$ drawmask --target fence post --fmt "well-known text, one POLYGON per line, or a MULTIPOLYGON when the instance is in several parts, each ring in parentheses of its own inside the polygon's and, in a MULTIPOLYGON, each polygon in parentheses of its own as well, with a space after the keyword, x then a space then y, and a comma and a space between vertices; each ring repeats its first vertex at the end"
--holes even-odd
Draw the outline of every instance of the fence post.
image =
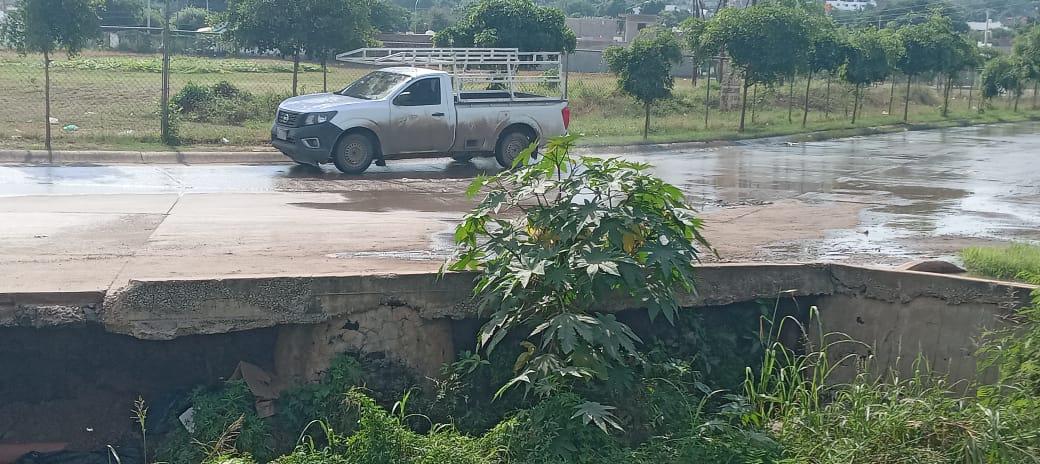
POLYGON ((568 97, 569 70, 569 55, 567 52, 563 52, 561 56, 562 58, 561 67, 563 68, 561 71, 563 78, 563 99, 567 99, 568 97))
POLYGON ((172 144, 173 142, 170 131, 169 97, 170 85, 170 24, 171 14, 169 4, 169 0, 164 0, 164 17, 162 33, 162 57, 161 112, 161 131, 160 135, 161 141, 165 144, 172 144))

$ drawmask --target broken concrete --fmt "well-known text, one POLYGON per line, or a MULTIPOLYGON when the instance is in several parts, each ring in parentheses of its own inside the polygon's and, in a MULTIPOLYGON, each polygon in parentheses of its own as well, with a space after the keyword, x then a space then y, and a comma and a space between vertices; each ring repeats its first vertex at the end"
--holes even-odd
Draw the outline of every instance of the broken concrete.
MULTIPOLYGON (((219 334, 274 327, 278 327, 277 375, 298 381, 315 379, 337 353, 352 351, 384 353, 426 376, 435 376, 438 368, 454 356, 453 321, 476 318, 470 296, 474 275, 466 273, 419 273, 411 274, 150 280, 135 280, 122 289, 109 293, 100 307, 97 293, 71 294, 66 302, 53 295, 9 295, 0 309, 0 327, 44 327, 74 324, 98 324, 108 332, 129 335, 142 340, 169 340, 192 335, 219 334)), ((879 364, 904 369, 904 361, 919 352, 958 379, 973 378, 975 341, 983 331, 992 328, 1017 308, 1027 304, 1033 287, 1027 285, 921 272, 829 264, 717 264, 698 267, 697 293, 680 297, 682 307, 709 308, 758 300, 795 299, 800 307, 818 306, 825 331, 842 332, 871 346, 879 364)), ((620 311, 637 305, 617 301, 611 309, 620 311)))

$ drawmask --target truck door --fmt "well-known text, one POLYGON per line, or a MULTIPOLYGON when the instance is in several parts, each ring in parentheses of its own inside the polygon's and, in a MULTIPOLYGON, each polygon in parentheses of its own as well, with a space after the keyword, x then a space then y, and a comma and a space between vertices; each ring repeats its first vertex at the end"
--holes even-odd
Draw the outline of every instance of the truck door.
POLYGON ((453 144, 454 138, 453 116, 449 100, 442 88, 442 79, 438 76, 418 80, 407 87, 392 100, 390 111, 390 120, 393 152, 400 153, 447 152, 453 144))

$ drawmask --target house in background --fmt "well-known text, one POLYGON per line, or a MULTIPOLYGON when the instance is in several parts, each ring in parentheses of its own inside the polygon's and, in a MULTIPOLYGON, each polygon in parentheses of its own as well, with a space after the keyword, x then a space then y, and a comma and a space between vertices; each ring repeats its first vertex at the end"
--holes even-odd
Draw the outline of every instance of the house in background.
POLYGON ((872 0, 825 0, 825 9, 829 11, 831 10, 850 11, 860 11, 865 9, 868 7, 876 7, 877 5, 876 1, 872 0))
POLYGON ((577 38, 577 48, 581 49, 602 50, 609 46, 618 44, 624 40, 622 31, 623 25, 620 19, 605 17, 580 17, 578 18, 566 18, 566 24, 575 34, 577 38))
POLYGON ((631 14, 624 16, 623 30, 624 43, 631 43, 642 29, 655 25, 659 22, 659 17, 656 15, 631 14))

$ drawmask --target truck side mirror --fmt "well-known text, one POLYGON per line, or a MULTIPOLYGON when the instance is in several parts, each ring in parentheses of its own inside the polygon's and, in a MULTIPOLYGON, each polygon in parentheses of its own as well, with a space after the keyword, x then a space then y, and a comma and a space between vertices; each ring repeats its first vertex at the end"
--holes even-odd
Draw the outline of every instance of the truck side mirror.
POLYGON ((406 106, 412 103, 412 91, 405 91, 397 95, 393 101, 394 104, 398 106, 406 106))

